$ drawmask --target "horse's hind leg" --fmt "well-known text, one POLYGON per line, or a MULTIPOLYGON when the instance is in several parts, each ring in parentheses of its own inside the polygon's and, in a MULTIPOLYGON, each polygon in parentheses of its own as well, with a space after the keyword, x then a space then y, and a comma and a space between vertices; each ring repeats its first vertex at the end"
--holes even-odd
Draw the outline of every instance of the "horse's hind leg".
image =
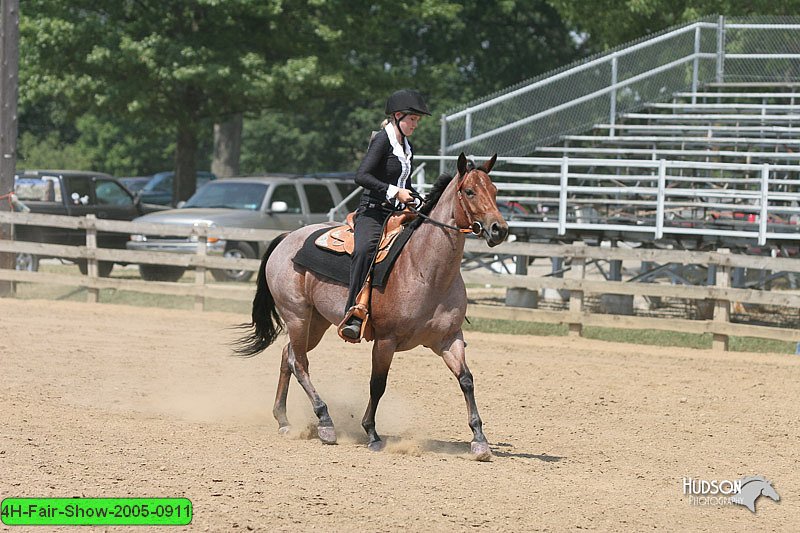
MULTIPOLYGON (((286 405, 290 380, 293 371, 289 361, 289 355, 290 343, 283 348, 278 384, 273 411, 273 415, 279 424, 279 432, 283 434, 289 433, 290 423, 288 419, 286 405)), ((321 315, 312 310, 312 316, 308 330, 306 346, 306 351, 313 349, 320 341, 325 331, 330 325, 321 315)))
POLYGON ((279 432, 282 434, 287 434, 290 428, 290 424, 287 416, 286 405, 290 380, 292 374, 292 370, 289 364, 289 343, 283 349, 278 384, 275 401, 273 409, 273 415, 279 424, 279 432))
POLYGON ((376 340, 372 352, 372 372, 370 380, 370 397, 368 405, 362 421, 362 426, 367 433, 369 438, 368 448, 373 451, 379 451, 383 449, 385 444, 375 430, 375 417, 379 401, 385 392, 389 369, 391 365, 396 345, 394 343, 386 340, 376 340))
POLYGON ((473 432, 473 439, 471 443, 471 452, 476 459, 482 461, 487 461, 491 459, 492 455, 488 442, 482 430, 482 421, 479 414, 474 394, 474 384, 473 377, 466 363, 465 356, 465 345, 462 332, 460 329, 454 337, 444 344, 444 348, 440 353, 445 363, 457 378, 467 404, 469 425, 473 432))

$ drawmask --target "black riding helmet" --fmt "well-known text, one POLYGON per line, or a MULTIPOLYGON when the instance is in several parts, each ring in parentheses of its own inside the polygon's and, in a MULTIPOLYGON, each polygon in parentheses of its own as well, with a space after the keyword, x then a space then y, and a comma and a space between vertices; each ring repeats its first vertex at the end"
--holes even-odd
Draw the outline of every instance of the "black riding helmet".
POLYGON ((403 89, 395 92, 387 99, 385 110, 385 114, 390 116, 397 112, 402 112, 406 114, 431 115, 426 104, 424 99, 420 93, 414 90, 403 89))

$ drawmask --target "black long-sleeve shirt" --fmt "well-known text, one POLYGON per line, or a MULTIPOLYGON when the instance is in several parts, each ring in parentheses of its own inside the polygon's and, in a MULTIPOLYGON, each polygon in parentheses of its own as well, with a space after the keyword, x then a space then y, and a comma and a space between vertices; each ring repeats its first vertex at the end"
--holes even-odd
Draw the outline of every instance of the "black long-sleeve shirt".
MULTIPOLYGON (((379 205, 387 200, 386 196, 389 185, 398 185, 397 181, 402 172, 402 166, 399 159, 395 156, 386 129, 381 129, 372 139, 367 152, 356 173, 355 181, 358 185, 363 186, 365 190, 362 196, 361 203, 364 207, 371 203, 379 205)), ((414 191, 409 176, 400 187, 414 191)), ((413 154, 411 161, 413 167, 413 154)))

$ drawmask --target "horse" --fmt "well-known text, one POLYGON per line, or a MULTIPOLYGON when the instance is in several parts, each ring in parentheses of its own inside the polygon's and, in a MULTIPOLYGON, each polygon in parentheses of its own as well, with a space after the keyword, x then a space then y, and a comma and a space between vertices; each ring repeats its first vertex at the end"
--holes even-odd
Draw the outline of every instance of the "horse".
POLYGON ((737 495, 731 497, 731 502, 735 504, 742 505, 748 508, 751 512, 755 513, 756 507, 756 500, 762 495, 766 496, 775 501, 779 501, 780 497, 769 480, 767 480, 762 476, 751 476, 740 479, 741 489, 737 495))
MULTIPOLYGON (((496 154, 477 169, 462 153, 457 160, 457 176, 441 175, 420 210, 422 220, 400 253, 384 286, 372 290, 370 319, 374 328, 369 401, 361 423, 368 436, 368 449, 379 452, 386 445, 375 429, 375 418, 379 402, 386 389, 388 373, 395 353, 423 345, 439 355, 457 379, 467 404, 468 424, 473 434, 470 450, 476 460, 490 460, 492 456, 475 400, 473 376, 466 362, 462 325, 466 315, 467 297, 460 269, 466 234, 472 233, 483 238, 491 248, 499 244, 508 236, 508 226, 497 207, 495 186, 488 175, 496 161, 496 154)), ((289 339, 283 349, 273 413, 282 434, 288 433, 290 426, 285 410, 290 376, 294 376, 307 394, 318 420, 317 435, 324 444, 336 444, 336 433, 327 406, 312 384, 308 369, 308 352, 318 345, 329 325, 341 323, 348 286, 294 264, 293 258, 311 233, 328 225, 317 223, 283 235, 272 241, 261 262, 252 309, 252 322, 240 326, 250 331, 235 343, 237 355, 248 357, 256 355, 275 342, 285 325, 289 339)))

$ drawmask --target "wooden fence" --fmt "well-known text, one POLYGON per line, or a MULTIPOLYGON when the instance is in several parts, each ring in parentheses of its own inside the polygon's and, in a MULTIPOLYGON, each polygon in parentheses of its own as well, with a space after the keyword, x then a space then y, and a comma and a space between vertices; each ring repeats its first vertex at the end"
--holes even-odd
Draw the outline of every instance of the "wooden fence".
MULTIPOLYGON (((800 330, 730 322, 730 302, 776 306, 797 310, 800 306, 800 291, 767 291, 729 287, 732 269, 737 267, 800 273, 800 260, 731 254, 726 251, 706 252, 591 247, 583 244, 561 245, 509 242, 492 249, 492 253, 505 254, 521 257, 554 257, 571 258, 572 267, 564 278, 498 274, 472 271, 463 272, 464 282, 528 290, 552 289, 569 292, 568 310, 562 311, 471 304, 467 313, 473 317, 568 324, 571 335, 580 335, 584 326, 638 329, 651 329, 712 334, 715 349, 727 349, 729 336, 743 336, 800 342, 800 330), (707 265, 716 267, 716 283, 712 286, 690 286, 586 279, 586 265, 589 260, 624 261, 707 265), (713 318, 706 320, 643 317, 592 313, 585 303, 586 295, 605 294, 703 300, 713 305, 713 318)), ((253 285, 206 283, 206 269, 237 269, 257 271, 260 265, 259 259, 233 259, 206 255, 206 242, 209 237, 252 242, 272 240, 282 231, 140 223, 24 213, 0 213, 0 223, 24 224, 86 230, 86 246, 68 246, 18 241, 0 240, 0 252, 23 253, 87 260, 87 276, 5 270, 0 270, 0 280, 56 284, 86 288, 88 301, 97 302, 99 290, 107 288, 161 294, 195 296, 195 309, 203 310, 206 298, 214 298, 250 301, 253 296, 253 285), (197 254, 183 254, 97 248, 97 231, 133 234, 165 234, 198 238, 197 254), (97 261, 180 266, 195 269, 194 284, 98 278, 97 261)), ((466 252, 487 253, 488 249, 482 241, 467 240, 466 252)))

